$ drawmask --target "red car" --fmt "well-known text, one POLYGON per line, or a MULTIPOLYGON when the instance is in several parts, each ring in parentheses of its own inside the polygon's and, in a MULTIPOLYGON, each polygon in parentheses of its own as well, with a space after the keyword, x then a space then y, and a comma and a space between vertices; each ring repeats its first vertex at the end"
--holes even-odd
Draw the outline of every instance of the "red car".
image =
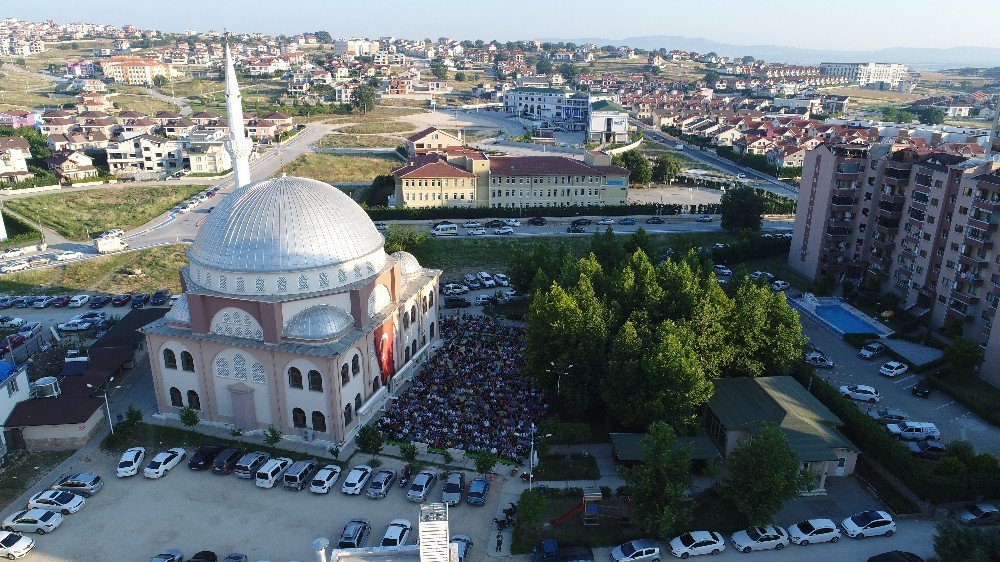
POLYGON ((112 301, 112 305, 115 307, 122 307, 127 305, 131 302, 132 298, 132 294, 128 293, 121 294, 115 295, 112 301))
POLYGON ((25 337, 19 333, 15 333, 3 338, 0 347, 0 355, 4 355, 9 352, 12 348, 16 348, 22 345, 25 341, 25 337))
POLYGON ((69 303, 72 297, 68 295, 61 295, 54 300, 51 304, 54 307, 66 307, 69 303))

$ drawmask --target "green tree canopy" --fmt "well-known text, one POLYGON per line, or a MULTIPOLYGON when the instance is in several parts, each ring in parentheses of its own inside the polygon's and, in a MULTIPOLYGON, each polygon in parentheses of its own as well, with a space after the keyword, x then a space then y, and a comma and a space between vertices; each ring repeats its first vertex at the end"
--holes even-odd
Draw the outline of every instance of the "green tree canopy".
POLYGON ((951 342, 944 350, 944 358, 948 363, 950 367, 949 375, 959 381, 968 379, 974 374, 975 370, 984 361, 984 351, 982 347, 973 341, 965 339, 961 337, 954 337, 951 342))
POLYGON ((653 177, 652 172, 652 167, 646 157, 639 150, 633 149, 613 157, 612 162, 614 165, 621 166, 630 170, 629 181, 633 184, 645 184, 651 182, 653 177))
POLYGON ((688 524, 691 518, 691 505, 686 496, 693 484, 690 468, 690 450, 677 445, 674 431, 666 423, 658 422, 650 425, 642 444, 645 455, 644 462, 634 467, 625 469, 623 476, 630 496, 633 519, 650 532, 662 539, 667 539, 680 528, 688 524))
POLYGON ((435 62, 430 65, 430 69, 433 76, 439 80, 443 80, 447 79, 448 73, 447 67, 444 63, 440 62, 435 62))
POLYGON ((941 108, 932 106, 924 109, 918 112, 919 121, 924 124, 932 125, 936 125, 944 123, 946 116, 945 112, 941 108))
POLYGON ((681 164, 678 159, 668 155, 660 155, 656 160, 652 168, 652 181, 660 183, 668 182, 674 179, 681 171, 681 164))
POLYGON ((731 232, 735 232, 746 229, 756 232, 761 229, 763 214, 766 208, 763 198, 751 187, 738 187, 727 190, 721 199, 720 209, 722 228, 731 232))
POLYGON ((383 447, 384 441, 384 437, 379 429, 372 425, 366 425, 359 429, 356 438, 356 445, 361 452, 371 455, 376 455, 380 453, 383 447))
POLYGON ((538 74, 547 75, 553 73, 553 65, 550 59, 546 58, 540 58, 536 64, 536 71, 538 74))
POLYGON ((953 517, 937 523, 934 539, 934 550, 939 562, 997 562, 1000 558, 1000 526, 974 528, 961 525, 953 517))
POLYGON ((368 84, 362 84, 354 89, 351 98, 351 105, 356 108, 360 109, 364 113, 366 113, 374 108, 377 97, 377 93, 374 87, 368 84))

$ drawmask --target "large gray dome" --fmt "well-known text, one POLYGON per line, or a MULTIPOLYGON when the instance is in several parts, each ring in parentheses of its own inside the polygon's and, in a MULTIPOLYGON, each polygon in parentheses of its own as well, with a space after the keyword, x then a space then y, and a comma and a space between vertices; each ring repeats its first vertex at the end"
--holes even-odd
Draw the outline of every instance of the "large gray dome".
POLYGON ((296 177, 280 177, 253 182, 225 197, 207 217, 188 253, 191 263, 212 270, 225 272, 282 273, 329 268, 383 252, 384 239, 362 208, 340 190, 318 180, 296 177))
POLYGON ((346 312, 338 308, 327 305, 318 305, 297 313, 285 323, 284 330, 285 337, 304 340, 324 340, 336 338, 354 325, 354 318, 346 312))

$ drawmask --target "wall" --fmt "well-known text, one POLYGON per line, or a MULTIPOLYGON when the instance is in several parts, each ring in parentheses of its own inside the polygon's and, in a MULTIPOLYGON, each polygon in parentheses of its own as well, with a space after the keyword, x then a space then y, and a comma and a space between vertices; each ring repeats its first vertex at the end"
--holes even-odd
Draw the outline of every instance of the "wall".
POLYGON ((22 434, 28 451, 51 450, 62 450, 79 448, 86 444, 106 422, 105 409, 101 405, 90 417, 86 422, 79 424, 53 425, 23 427, 22 434))
POLYGON ((626 152, 630 150, 637 149, 642 143, 642 139, 641 139, 630 144, 618 148, 610 149, 603 151, 611 155, 615 155, 620 154, 626 152))

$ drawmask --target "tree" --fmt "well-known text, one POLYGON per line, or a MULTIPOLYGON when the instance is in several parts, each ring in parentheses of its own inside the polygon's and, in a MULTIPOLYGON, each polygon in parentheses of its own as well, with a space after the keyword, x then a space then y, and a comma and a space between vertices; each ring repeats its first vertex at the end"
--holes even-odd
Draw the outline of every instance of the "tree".
POLYGON ((984 351, 981 346, 972 341, 956 336, 944 350, 944 359, 950 364, 950 376, 960 381, 966 380, 974 374, 975 370, 984 360, 984 351))
POLYGON ((671 181, 681 172, 681 165, 679 160, 669 155, 660 155, 656 160, 651 171, 653 182, 663 183, 671 181))
POLYGON ((394 253, 400 251, 406 251, 411 253, 418 252, 426 244, 428 237, 426 231, 413 228, 395 223, 391 223, 388 228, 388 233, 386 237, 385 250, 390 253, 394 253))
POLYGON ((690 450, 677 445, 674 431, 666 423, 658 422, 651 425, 642 441, 642 448, 645 455, 644 461, 635 467, 624 469, 624 477, 632 505, 632 517, 642 526, 660 538, 666 539, 675 531, 689 522, 691 517, 691 504, 687 500, 688 491, 693 484, 690 468, 690 450))
POLYGON ((714 71, 709 71, 704 75, 703 79, 709 87, 714 87, 717 82, 718 82, 719 78, 719 74, 714 71))
POLYGON ((264 432, 263 442, 266 446, 273 447, 281 441, 283 437, 282 431, 273 425, 269 425, 267 429, 264 432))
POLYGON ((526 529, 533 530, 538 527, 545 512, 547 504, 547 497, 536 489, 531 490, 525 490, 522 494, 517 503, 517 517, 519 526, 526 529))
POLYGON ((765 210, 765 204, 762 197, 751 187, 739 187, 728 190, 722 197, 720 207, 722 229, 732 232, 736 232, 745 229, 756 232, 760 230, 762 222, 762 217, 765 210))
POLYGON ((125 422, 131 425, 135 425, 141 422, 143 418, 142 412, 138 409, 131 405, 127 409, 125 416, 125 422))
POLYGON ((376 455, 380 453, 384 444, 384 438, 380 430, 376 427, 372 425, 366 425, 359 430, 355 439, 356 444, 359 450, 363 453, 371 455, 376 455))
POLYGON ((809 488, 812 482, 812 475, 804 469, 796 454, 790 449, 786 437, 774 423, 766 422, 756 434, 736 448, 726 460, 729 474, 722 486, 722 492, 753 525, 769 524, 786 501, 793 499, 801 492, 809 488))
POLYGON ((579 75, 579 70, 576 66, 572 64, 567 62, 562 64, 559 68, 559 72, 567 82, 571 83, 575 83, 579 75))
POLYGON ((646 184, 651 182, 653 178, 652 167, 647 159, 639 150, 633 149, 616 156, 613 159, 613 164, 621 166, 630 170, 629 181, 633 184, 646 184))
POLYGON ((377 97, 377 93, 374 87, 368 84, 363 84, 356 87, 351 96, 351 106, 361 109, 363 113, 366 113, 374 108, 377 97))
POLYGON ((315 31, 314 34, 318 42, 323 43, 332 43, 333 41, 331 34, 327 31, 315 31))
POLYGON ((430 65, 430 69, 433 76, 439 80, 446 80, 448 75, 448 68, 444 63, 440 62, 435 62, 430 65))
POLYGON ((180 422, 187 427, 194 427, 199 423, 200 419, 198 413, 188 405, 180 410, 179 414, 180 422))
POLYGON ((155 88, 161 89, 167 84, 169 80, 166 76, 162 75, 156 75, 153 79, 153 84, 155 88))
POLYGON ((47 143, 47 138, 43 135, 35 128, 26 126, 15 128, 4 126, 0 126, 0 136, 19 136, 28 141, 31 154, 31 158, 28 163, 38 166, 44 166, 44 159, 52 155, 47 143))
POLYGON ((969 527, 961 525, 953 517, 937 523, 934 539, 934 548, 937 559, 941 562, 995 562, 999 559, 997 555, 1000 550, 1000 527, 969 527))
POLYGON ((945 113, 940 107, 928 107, 918 112, 919 121, 924 124, 933 125, 943 124, 946 117, 945 113))
POLYGON ((460 82, 464 82, 467 78, 466 74, 463 72, 457 72, 454 77, 455 80, 460 82))
POLYGON ((541 58, 536 65, 536 72, 541 75, 547 75, 553 72, 553 65, 551 61, 547 58, 541 58))
POLYGON ((404 443, 399 446, 400 454, 402 458, 407 464, 411 464, 416 462, 417 458, 417 450, 416 446, 412 443, 404 443))
POLYGON ((497 461, 497 458, 489 452, 480 452, 474 458, 474 464, 477 472, 485 476, 492 473, 493 468, 497 461))

